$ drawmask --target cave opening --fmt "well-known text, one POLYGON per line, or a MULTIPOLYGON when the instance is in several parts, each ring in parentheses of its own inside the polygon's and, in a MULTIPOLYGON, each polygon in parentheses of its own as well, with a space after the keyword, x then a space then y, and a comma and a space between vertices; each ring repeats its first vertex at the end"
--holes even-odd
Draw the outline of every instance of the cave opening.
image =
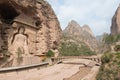
POLYGON ((1 21, 8 24, 13 22, 13 19, 19 15, 19 14, 13 6, 9 3, 3 3, 1 4, 0 5, 0 17, 1 21))

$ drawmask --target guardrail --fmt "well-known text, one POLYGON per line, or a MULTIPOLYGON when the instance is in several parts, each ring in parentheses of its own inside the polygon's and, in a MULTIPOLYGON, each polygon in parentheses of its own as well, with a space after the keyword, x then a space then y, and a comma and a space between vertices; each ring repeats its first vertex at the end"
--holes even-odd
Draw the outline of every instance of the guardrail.
POLYGON ((52 57, 51 59, 53 63, 56 63, 65 59, 86 59, 98 62, 99 63, 101 63, 101 58, 97 56, 64 56, 60 57, 52 57))
POLYGON ((0 73, 9 72, 13 71, 12 72, 14 71, 19 72, 17 71, 27 70, 35 68, 40 69, 41 67, 45 67, 49 65, 49 63, 47 62, 43 62, 45 63, 36 64, 23 66, 17 67, 4 68, 2 68, 0 69, 0 73))

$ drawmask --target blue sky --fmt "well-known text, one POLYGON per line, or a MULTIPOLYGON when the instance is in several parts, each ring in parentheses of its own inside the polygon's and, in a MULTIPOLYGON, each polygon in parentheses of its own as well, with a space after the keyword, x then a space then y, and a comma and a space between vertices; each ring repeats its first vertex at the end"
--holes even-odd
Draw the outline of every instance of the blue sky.
POLYGON ((104 33, 105 32, 109 33, 110 32, 111 20, 113 16, 114 15, 117 8, 119 6, 120 0, 46 0, 50 3, 54 10, 60 22, 61 26, 62 29, 66 29, 65 28, 70 21, 73 20, 77 21, 80 25, 81 26, 83 26, 85 24, 89 25, 95 35, 100 35, 104 33))

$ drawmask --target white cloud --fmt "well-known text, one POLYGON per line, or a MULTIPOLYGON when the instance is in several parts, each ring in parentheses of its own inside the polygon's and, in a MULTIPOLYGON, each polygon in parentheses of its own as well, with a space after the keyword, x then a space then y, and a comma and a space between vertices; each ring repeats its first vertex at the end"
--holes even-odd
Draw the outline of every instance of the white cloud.
POLYGON ((51 4, 55 11, 57 15, 61 25, 62 29, 63 29, 67 26, 68 22, 72 20, 73 19, 75 20, 81 25, 87 24, 90 25, 90 26, 93 31, 95 35, 99 35, 103 33, 104 32, 110 32, 110 29, 111 19, 115 12, 115 11, 117 8, 120 2, 120 0, 46 0, 51 4))
POLYGON ((108 22, 104 21, 102 21, 102 20, 98 22, 99 21, 94 21, 94 20, 89 23, 88 24, 91 28, 93 31, 95 35, 97 32, 97 35, 100 35, 107 31, 108 32, 110 32, 110 24, 108 22), (92 26, 93 27, 91 27, 91 26, 92 26))

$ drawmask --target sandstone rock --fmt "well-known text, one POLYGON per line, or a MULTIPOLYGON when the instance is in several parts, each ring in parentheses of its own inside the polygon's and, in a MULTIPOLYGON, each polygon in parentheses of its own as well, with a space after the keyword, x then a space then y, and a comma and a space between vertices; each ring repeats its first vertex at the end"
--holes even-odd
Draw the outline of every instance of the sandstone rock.
POLYGON ((14 55, 15 57, 20 51, 23 53, 22 56, 33 55, 42 55, 47 53, 48 51, 48 50, 52 49, 56 51, 57 51, 59 43, 60 43, 61 30, 59 22, 54 12, 49 3, 43 0, 0 0, 0 33, 1 31, 0 38, 0 50, 1 52, 8 51, 14 55))
POLYGON ((111 32, 112 35, 120 34, 120 4, 118 8, 115 13, 115 14, 112 19, 111 32))

